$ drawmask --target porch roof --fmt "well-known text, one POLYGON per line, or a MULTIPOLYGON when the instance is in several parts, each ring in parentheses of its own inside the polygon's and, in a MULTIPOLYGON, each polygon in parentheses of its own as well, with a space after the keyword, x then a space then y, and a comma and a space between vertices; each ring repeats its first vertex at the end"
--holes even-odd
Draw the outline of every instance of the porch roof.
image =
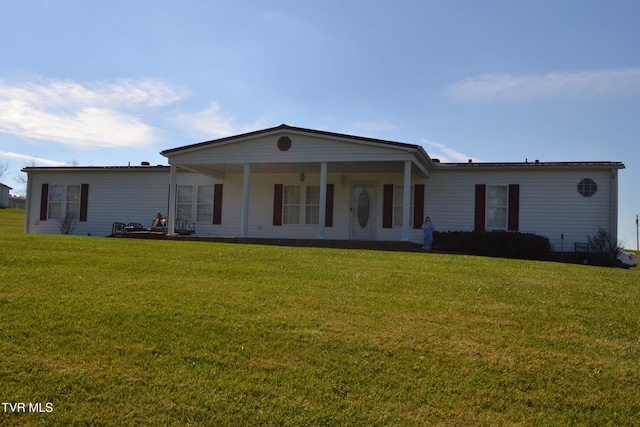
POLYGON ((402 173, 404 169, 403 161, 412 160, 412 173, 426 176, 437 167, 422 146, 378 139, 296 127, 283 124, 276 127, 165 150, 160 153, 169 159, 169 164, 204 174, 219 177, 229 173, 242 173, 244 163, 252 163, 252 172, 281 173, 320 172, 320 162, 328 163, 328 172, 346 173, 363 172, 395 172, 402 173), (312 139, 317 141, 313 150, 307 147, 307 151, 283 150, 278 151, 274 145, 268 144, 269 149, 279 153, 277 158, 273 155, 273 151, 260 152, 256 146, 248 146, 249 143, 268 139, 284 136, 312 139), (338 146, 343 152, 334 151, 338 146))

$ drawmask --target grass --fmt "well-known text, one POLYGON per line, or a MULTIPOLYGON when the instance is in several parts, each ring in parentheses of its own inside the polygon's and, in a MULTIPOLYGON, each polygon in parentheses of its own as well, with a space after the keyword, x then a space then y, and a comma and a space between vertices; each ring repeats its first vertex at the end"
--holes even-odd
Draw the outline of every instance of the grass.
POLYGON ((23 212, 7 209, 0 212, 0 402, 51 403, 54 412, 28 413, 0 409, 0 425, 104 426, 151 425, 493 425, 640 425, 640 317, 640 272, 628 270, 454 255, 227 244, 22 234, 23 212))

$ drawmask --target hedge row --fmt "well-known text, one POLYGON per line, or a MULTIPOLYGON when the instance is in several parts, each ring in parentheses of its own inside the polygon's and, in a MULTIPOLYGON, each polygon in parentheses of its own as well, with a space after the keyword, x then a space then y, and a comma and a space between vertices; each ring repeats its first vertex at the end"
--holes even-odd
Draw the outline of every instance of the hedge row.
POLYGON ((552 249, 550 242, 547 237, 526 233, 502 231, 483 232, 479 231, 468 232, 456 231, 439 232, 435 231, 434 236, 433 248, 436 250, 478 255, 523 259, 545 260, 550 258, 552 249))

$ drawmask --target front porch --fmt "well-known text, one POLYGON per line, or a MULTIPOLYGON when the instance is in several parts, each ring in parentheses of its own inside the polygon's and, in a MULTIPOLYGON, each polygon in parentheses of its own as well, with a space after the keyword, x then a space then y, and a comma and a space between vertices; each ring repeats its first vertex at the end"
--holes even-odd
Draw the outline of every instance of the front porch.
POLYGON ((420 146, 291 127, 283 125, 275 128, 174 149, 163 152, 170 162, 170 185, 168 209, 169 236, 175 233, 172 219, 181 216, 176 210, 180 202, 178 190, 185 182, 181 177, 183 171, 200 177, 216 187, 214 198, 214 227, 198 227, 211 237, 266 238, 395 241, 410 241, 413 237, 417 211, 421 217, 424 203, 424 181, 436 166, 420 146), (412 193, 419 185, 422 193, 412 193), (414 199, 416 209, 411 208, 414 199))
MULTIPOLYGON (((179 190, 185 189, 193 195, 193 203, 187 206, 194 220, 202 206, 196 200, 198 193, 215 192, 213 207, 213 221, 206 222, 206 216, 197 223, 197 235, 203 237, 246 238, 266 238, 338 240, 393 241, 421 241, 420 227, 424 211, 424 178, 420 179, 408 173, 409 185, 405 185, 405 175, 401 173, 327 173, 326 181, 317 173, 307 170, 303 174, 258 172, 250 174, 247 186, 244 174, 226 174, 222 181, 191 172, 177 173, 176 182, 170 186, 179 190)), ((179 212, 169 209, 168 217, 185 217, 184 207, 179 212)), ((170 201, 169 206, 184 206, 184 196, 177 194, 178 203, 170 201)), ((169 229, 167 234, 172 235, 178 231, 169 229)))

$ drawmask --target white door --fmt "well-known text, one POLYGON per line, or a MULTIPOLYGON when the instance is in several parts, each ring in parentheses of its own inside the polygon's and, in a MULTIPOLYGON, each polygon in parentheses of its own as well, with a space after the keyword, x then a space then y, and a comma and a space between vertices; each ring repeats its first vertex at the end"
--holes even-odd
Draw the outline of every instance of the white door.
POLYGON ((373 240, 375 228, 375 193, 373 184, 354 184, 352 188, 351 215, 352 231, 351 236, 353 239, 366 240, 373 240))

